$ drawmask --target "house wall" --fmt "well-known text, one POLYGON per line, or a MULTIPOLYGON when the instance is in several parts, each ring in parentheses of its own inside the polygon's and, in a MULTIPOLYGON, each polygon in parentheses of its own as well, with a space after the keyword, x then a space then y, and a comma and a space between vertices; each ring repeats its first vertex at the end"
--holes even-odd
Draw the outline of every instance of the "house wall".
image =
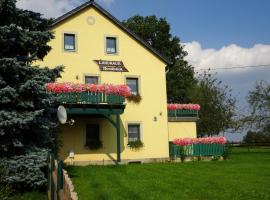
POLYGON ((168 122, 169 137, 169 141, 172 141, 177 138, 195 138, 197 137, 196 126, 196 122, 168 122))
MULTIPOLYGON (((67 82, 84 83, 84 74, 100 75, 100 83, 125 84, 125 76, 136 76, 140 78, 139 83, 140 93, 142 100, 139 104, 127 103, 125 111, 121 116, 122 129, 121 130, 122 137, 121 142, 122 143, 121 154, 122 159, 168 158, 168 134, 167 111, 166 85, 165 64, 161 60, 107 19, 98 11, 94 8, 86 8, 86 9, 55 26, 53 30, 55 34, 55 39, 50 42, 52 49, 50 53, 46 56, 43 62, 35 63, 44 66, 53 67, 59 65, 65 65, 65 71, 57 82, 67 82), (127 147, 127 122, 140 122, 142 129, 142 139, 144 146, 140 151, 134 151, 127 147), (98 65, 92 61, 97 59, 108 60, 122 61, 129 72, 105 72, 100 71, 98 65), (77 52, 65 52, 63 49, 63 32, 77 33, 77 52), (105 36, 118 36, 119 53, 116 55, 107 55, 105 52, 105 36), (87 19, 90 15, 96 19, 94 25, 87 25, 87 19), (158 121, 153 121, 155 116, 158 121)), ((91 151, 85 148, 82 142, 86 124, 93 122, 93 119, 87 118, 76 118, 74 126, 63 125, 61 135, 63 147, 60 153, 62 158, 68 161, 68 152, 70 148, 75 148, 75 161, 81 162, 92 160, 110 160, 111 155, 115 158, 116 144, 116 135, 115 130, 106 119, 102 119, 102 139, 105 145, 105 149, 101 149, 99 152, 91 151), (110 156, 107 155, 109 151, 110 156)))

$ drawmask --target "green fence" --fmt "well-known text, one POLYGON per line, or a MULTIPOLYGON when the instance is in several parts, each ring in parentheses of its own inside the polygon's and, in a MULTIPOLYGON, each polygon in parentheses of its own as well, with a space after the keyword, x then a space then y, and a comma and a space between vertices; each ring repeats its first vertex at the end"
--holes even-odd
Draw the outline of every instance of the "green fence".
POLYGON ((195 144, 184 146, 182 147, 183 149, 181 150, 181 147, 182 146, 174 145, 171 141, 169 144, 169 149, 170 157, 180 157, 182 153, 183 154, 186 156, 220 156, 224 154, 225 146, 226 145, 218 144, 195 144))
POLYGON ((66 92, 68 93, 63 93, 55 94, 57 97, 59 102, 63 103, 64 104, 122 104, 125 102, 125 98, 119 95, 111 95, 103 93, 85 92, 66 92))

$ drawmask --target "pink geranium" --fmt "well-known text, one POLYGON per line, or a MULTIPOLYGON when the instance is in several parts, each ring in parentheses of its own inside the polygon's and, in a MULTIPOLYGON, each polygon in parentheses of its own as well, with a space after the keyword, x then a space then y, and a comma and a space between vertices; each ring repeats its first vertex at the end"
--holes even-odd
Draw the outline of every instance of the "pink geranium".
POLYGON ((68 83, 49 83, 45 85, 48 92, 57 93, 64 93, 71 92, 75 93, 84 92, 88 92, 101 93, 119 95, 124 97, 128 97, 131 96, 131 90, 127 85, 123 85, 103 84, 97 84, 99 85, 93 84, 86 84, 68 83))
POLYGON ((126 97, 128 97, 132 95, 131 90, 127 85, 117 85, 117 90, 119 95, 126 97))
POLYGON ((226 144, 227 141, 225 137, 207 137, 205 138, 183 138, 175 139, 173 140, 173 144, 180 146, 185 146, 195 144, 226 144))
POLYGON ((92 92, 97 92, 98 91, 97 86, 98 85, 92 84, 87 84, 87 91, 92 92))
POLYGON ((194 110, 199 111, 200 109, 200 105, 196 104, 168 104, 167 106, 168 110, 194 110))

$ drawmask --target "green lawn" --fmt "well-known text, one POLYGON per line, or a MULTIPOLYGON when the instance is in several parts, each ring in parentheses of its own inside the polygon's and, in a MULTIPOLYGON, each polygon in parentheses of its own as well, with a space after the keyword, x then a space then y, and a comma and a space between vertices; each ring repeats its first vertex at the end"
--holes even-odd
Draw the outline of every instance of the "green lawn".
POLYGON ((153 164, 144 164, 142 165, 136 164, 124 166, 102 166, 70 167, 68 170, 74 184, 80 200, 103 199, 113 199, 117 200, 124 199, 148 200, 153 199, 163 199, 212 200, 233 200, 240 199, 247 200, 251 199, 262 200, 270 199, 270 148, 251 149, 248 153, 246 148, 234 148, 232 156, 229 160, 223 161, 212 161, 208 162, 204 161, 199 162, 179 163, 153 164))
POLYGON ((11 198, 11 200, 47 200, 47 198, 46 194, 44 194, 37 192, 32 192, 30 193, 26 193, 19 195, 17 195, 11 198))

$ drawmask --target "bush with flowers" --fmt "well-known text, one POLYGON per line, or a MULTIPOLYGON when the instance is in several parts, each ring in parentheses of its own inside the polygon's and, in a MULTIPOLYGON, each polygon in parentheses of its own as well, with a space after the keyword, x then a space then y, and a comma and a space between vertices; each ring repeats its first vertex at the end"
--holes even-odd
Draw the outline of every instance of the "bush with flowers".
POLYGON ((87 92, 100 93, 104 93, 110 95, 119 95, 123 97, 127 98, 132 95, 131 90, 127 85, 123 85, 103 84, 88 84, 68 83, 47 83, 46 86, 45 86, 48 92, 57 93, 70 93, 70 92, 74 93, 87 92))
POLYGON ((175 139, 173 140, 173 144, 179 146, 186 146, 194 144, 224 144, 222 145, 226 144, 227 141, 225 137, 206 137, 204 138, 183 138, 175 139))
POLYGON ((192 110, 199 111, 200 109, 200 105, 196 104, 168 104, 167 106, 168 110, 192 110))

